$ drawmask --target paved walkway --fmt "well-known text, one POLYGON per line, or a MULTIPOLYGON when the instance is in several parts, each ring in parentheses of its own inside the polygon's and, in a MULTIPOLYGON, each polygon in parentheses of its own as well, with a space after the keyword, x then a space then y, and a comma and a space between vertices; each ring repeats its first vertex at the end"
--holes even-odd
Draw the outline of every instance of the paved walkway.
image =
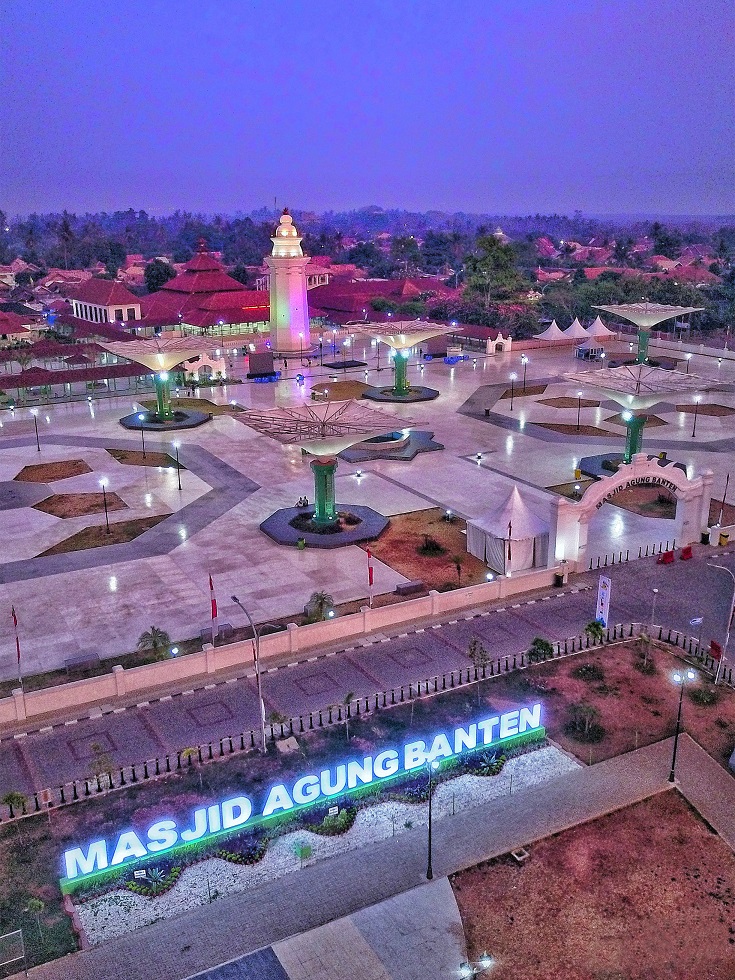
MULTIPOLYGON (((275 881, 248 892, 233 895, 183 915, 174 922, 161 922, 96 948, 32 970, 29 974, 35 980, 116 980, 121 976, 120 964, 125 963, 125 980, 179 980, 355 913, 422 884, 426 878, 426 836, 417 830, 306 868, 289 879, 275 881)), ((437 878, 666 790, 672 747, 670 739, 599 764, 574 771, 546 785, 437 822, 434 837, 434 871, 437 878)), ((681 739, 677 774, 682 792, 735 850, 735 781, 685 734, 681 739)), ((382 919, 387 941, 394 926, 389 914, 382 919)))

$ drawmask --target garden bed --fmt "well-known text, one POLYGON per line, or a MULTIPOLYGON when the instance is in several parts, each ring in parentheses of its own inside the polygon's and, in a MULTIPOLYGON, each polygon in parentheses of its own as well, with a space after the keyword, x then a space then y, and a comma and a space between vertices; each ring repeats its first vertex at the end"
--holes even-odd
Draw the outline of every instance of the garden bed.
POLYGON ((114 544, 125 543, 133 540, 149 529, 165 519, 167 515, 160 515, 146 518, 110 523, 108 532, 105 524, 83 529, 72 536, 60 542, 43 552, 39 556, 47 556, 85 550, 114 544))
POLYGON ((88 493, 62 494, 55 494, 34 505, 34 509, 62 519, 67 519, 101 513, 105 512, 105 496, 107 511, 112 512, 128 509, 127 505, 115 492, 108 492, 104 495, 96 492, 88 493))
MULTIPOLYGON (((466 551, 466 521, 454 516, 450 522, 445 519, 445 511, 439 508, 425 509, 391 517, 389 526, 378 540, 370 543, 369 547, 373 556, 410 580, 422 580, 427 590, 431 589, 444 590, 486 582, 487 566, 466 551), (435 542, 442 552, 419 554, 418 549, 425 546, 427 537, 435 542), (454 556, 461 557, 461 581, 453 561, 454 556)), ((365 551, 369 545, 362 545, 365 551)))
MULTIPOLYGON (((163 452, 152 452, 147 450, 145 454, 140 450, 129 450, 123 449, 107 448, 108 454, 121 464, 126 465, 171 468, 175 469, 177 464, 174 458, 168 454, 163 452)), ((182 464, 180 466, 181 471, 186 469, 182 464)))
MULTIPOLYGON (((228 403, 220 404, 205 399, 199 398, 173 397, 170 402, 172 410, 195 411, 206 413, 214 416, 221 415, 236 415, 244 410, 240 405, 228 403)), ((140 403, 146 411, 156 413, 158 408, 157 400, 147 400, 140 403)), ((205 382, 200 385, 194 387, 208 387, 205 382)))
POLYGON ((58 480, 62 480, 92 472, 91 467, 83 460, 64 460, 55 462, 31 465, 25 466, 13 479, 20 482, 45 483, 50 483, 58 480))
POLYGON ((520 865, 508 854, 450 877, 467 938, 470 959, 476 960, 486 951, 494 957, 493 980, 564 978, 568 980, 623 980, 667 978, 674 980, 731 980, 735 973, 735 935, 732 927, 735 902, 735 856, 674 790, 531 845, 529 858, 520 865))

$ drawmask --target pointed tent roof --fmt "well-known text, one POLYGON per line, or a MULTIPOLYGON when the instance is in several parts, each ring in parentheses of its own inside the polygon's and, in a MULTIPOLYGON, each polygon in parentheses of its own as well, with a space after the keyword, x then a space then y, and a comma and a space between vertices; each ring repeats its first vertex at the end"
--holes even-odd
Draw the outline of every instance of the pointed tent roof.
POLYGON ((547 329, 537 335, 535 339, 550 341, 561 340, 565 339, 564 333, 558 326, 555 319, 554 319, 547 329))
POLYGON ((471 519, 470 523, 493 535, 498 538, 514 541, 529 539, 548 532, 549 524, 530 510, 521 496, 517 486, 514 486, 504 503, 498 508, 486 512, 479 517, 471 519))
POLYGON ((587 339, 589 335, 586 329, 582 325, 576 316, 575 318, 568 328, 562 331, 565 338, 570 339, 587 339))
POLYGON ((588 337, 598 339, 603 339, 607 337, 611 337, 615 335, 614 331, 609 330, 598 315, 591 325, 587 329, 588 337))
POLYGON ((700 311, 704 308, 681 307, 645 302, 640 303, 609 305, 611 306, 596 306, 592 308, 617 315, 633 323, 640 328, 649 330, 661 322, 690 313, 700 311))

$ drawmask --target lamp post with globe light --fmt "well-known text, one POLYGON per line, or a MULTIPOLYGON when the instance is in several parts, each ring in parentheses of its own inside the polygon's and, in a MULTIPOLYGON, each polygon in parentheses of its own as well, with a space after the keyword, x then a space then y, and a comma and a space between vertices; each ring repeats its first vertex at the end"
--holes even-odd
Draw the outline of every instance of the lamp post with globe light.
POLYGON ((696 433, 696 429, 698 413, 699 406, 701 399, 701 395, 695 395, 694 402, 695 404, 694 415, 692 433, 692 438, 694 438, 696 433))
POLYGON ((527 366, 529 359, 526 354, 521 354, 521 363, 523 367, 523 395, 526 391, 526 376, 527 366))
POLYGON ((671 767, 668 779, 670 783, 675 783, 675 769, 681 721, 682 707, 684 689, 687 681, 693 681, 696 677, 695 671, 688 669, 683 672, 676 672, 673 676, 674 682, 680 685, 680 692, 676 725, 671 767))
POLYGON ((106 525, 106 533, 110 535, 110 529, 109 520, 107 499, 106 494, 106 487, 108 482, 107 478, 103 478, 99 481, 102 489, 103 497, 103 502, 106 525))
POLYGON ((176 467, 178 483, 178 490, 181 491, 182 490, 181 477, 181 471, 179 453, 180 442, 174 440, 173 445, 175 452, 176 463, 176 467))
MULTIPOLYGON (((146 458, 146 453, 145 440, 144 429, 142 425, 140 431, 141 431, 142 447, 143 458, 146 458)), ((138 413, 138 419, 141 423, 145 422, 146 417, 145 413, 138 413)))
POLYGON ((581 431, 580 430, 581 408, 582 391, 578 391, 577 394, 578 407, 577 418, 577 432, 581 431))
POLYGON ((516 373, 514 372, 510 374, 511 388, 510 411, 513 411, 514 393, 514 384, 517 377, 516 373))
POLYGON ((427 760, 427 766, 429 779, 428 788, 428 856, 426 876, 428 880, 433 880, 432 853, 432 809, 433 787, 433 774, 439 765, 437 759, 427 760))
POLYGON ((256 676, 262 745, 262 752, 266 753, 265 711, 265 707, 262 695, 262 688, 260 664, 260 636, 253 619, 249 612, 240 601, 237 596, 232 595, 231 599, 245 614, 251 627, 254 637, 253 653, 256 676))

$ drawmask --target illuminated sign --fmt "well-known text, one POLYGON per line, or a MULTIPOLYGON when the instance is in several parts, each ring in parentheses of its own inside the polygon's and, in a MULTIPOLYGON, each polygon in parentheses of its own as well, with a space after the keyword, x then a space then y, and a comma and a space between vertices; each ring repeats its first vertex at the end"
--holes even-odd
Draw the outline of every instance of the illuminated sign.
POLYGON ((604 503, 612 499, 618 493, 623 490, 638 486, 659 486, 664 488, 675 494, 679 492, 676 484, 671 481, 659 476, 652 475, 633 478, 628 480, 624 483, 616 486, 613 490, 609 491, 596 505, 596 509, 600 509, 604 503))
POLYGON ((448 733, 438 733, 430 742, 420 739, 407 743, 400 749, 387 749, 376 754, 303 775, 290 784, 279 783, 271 787, 257 809, 251 799, 242 795, 195 809, 186 825, 180 826, 175 819, 160 819, 142 832, 130 829, 123 832, 113 841, 95 840, 83 847, 73 847, 63 853, 63 871, 68 882, 182 846, 261 821, 325 799, 416 770, 430 762, 452 758, 469 751, 503 743, 527 732, 541 730, 541 704, 537 703, 477 721, 448 733))

